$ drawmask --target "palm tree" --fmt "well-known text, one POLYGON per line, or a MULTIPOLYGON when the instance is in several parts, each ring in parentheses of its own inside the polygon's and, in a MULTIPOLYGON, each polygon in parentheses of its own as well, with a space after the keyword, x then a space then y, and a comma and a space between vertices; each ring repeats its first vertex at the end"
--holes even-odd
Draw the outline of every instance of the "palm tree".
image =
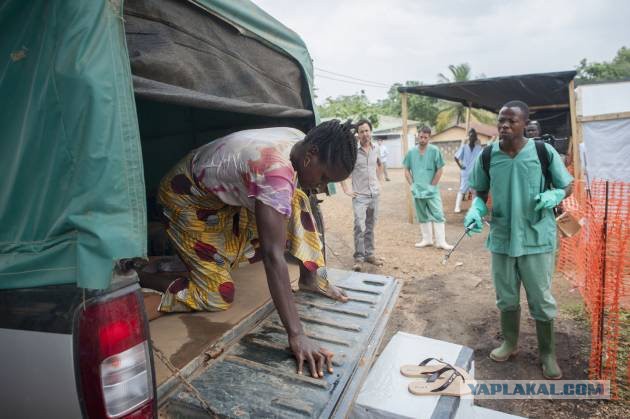
POLYGON ((457 65, 449 65, 448 67, 451 74, 451 78, 441 73, 438 74, 438 82, 443 83, 451 83, 456 82, 467 81, 472 79, 471 74, 471 69, 469 63, 464 63, 457 65))
MULTIPOLYGON (((457 124, 466 122, 466 108, 463 104, 448 102, 441 102, 445 104, 436 119, 436 129, 440 131, 448 127, 453 121, 457 124)), ((448 66, 450 73, 450 77, 440 72, 437 76, 440 83, 451 83, 472 80, 471 66, 467 63, 462 63, 457 65, 452 64, 448 66)), ((487 111, 479 109, 471 109, 472 116, 480 122, 490 124, 495 122, 495 115, 487 111)))

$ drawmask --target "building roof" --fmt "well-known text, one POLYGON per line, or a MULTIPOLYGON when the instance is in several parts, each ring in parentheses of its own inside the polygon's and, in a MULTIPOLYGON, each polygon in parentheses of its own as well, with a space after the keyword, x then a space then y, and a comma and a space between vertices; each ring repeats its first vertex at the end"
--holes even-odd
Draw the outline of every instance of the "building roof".
MULTIPOLYGON (((481 134, 486 136, 491 137, 498 135, 498 131, 496 126, 492 125, 485 124, 473 121, 470 122, 470 128, 474 128, 478 134, 481 134)), ((453 125, 447 129, 455 127, 461 128, 465 130, 467 125, 464 123, 459 124, 453 125)))
MULTIPOLYGON (((402 118, 383 115, 378 115, 379 119, 378 127, 374 128, 373 134, 385 133, 387 131, 402 129, 403 122, 402 118)), ((408 126, 416 126, 420 124, 420 121, 408 120, 408 126)))
MULTIPOLYGON (((379 120, 378 127, 375 127, 372 133, 375 134, 382 134, 391 131, 402 129, 402 118, 389 116, 385 115, 378 115, 379 120)), ((408 120, 408 127, 415 126, 422 124, 418 121, 408 120)), ((333 117, 325 117, 321 118, 321 122, 337 119, 341 120, 343 118, 333 117)), ((356 122, 356 117, 352 119, 356 122)))

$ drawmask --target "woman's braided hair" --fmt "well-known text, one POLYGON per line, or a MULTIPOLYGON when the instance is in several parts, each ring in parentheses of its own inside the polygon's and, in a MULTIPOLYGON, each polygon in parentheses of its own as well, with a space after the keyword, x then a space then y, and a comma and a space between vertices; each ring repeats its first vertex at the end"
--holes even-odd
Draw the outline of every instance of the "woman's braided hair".
POLYGON ((355 127, 350 119, 343 123, 338 120, 329 120, 318 125, 309 131, 304 140, 307 146, 316 146, 318 150, 318 158, 325 164, 331 167, 342 167, 349 175, 353 170, 356 162, 358 149, 355 137, 355 127))

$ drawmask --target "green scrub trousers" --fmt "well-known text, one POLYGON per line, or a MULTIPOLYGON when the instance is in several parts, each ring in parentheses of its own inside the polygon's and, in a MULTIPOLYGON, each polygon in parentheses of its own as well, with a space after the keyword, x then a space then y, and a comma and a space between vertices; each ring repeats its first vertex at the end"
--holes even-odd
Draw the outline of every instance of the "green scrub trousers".
POLYGON ((530 313, 535 320, 546 321, 554 319, 557 313, 556 303, 551 293, 551 285, 555 264, 555 255, 553 251, 548 253, 532 254, 515 257, 497 253, 492 253, 492 276, 496 294, 496 304, 500 311, 515 311, 519 309, 520 303, 520 289, 522 283, 526 293, 530 313))
POLYGON ((416 216, 419 223, 426 223, 430 222, 443 223, 445 220, 442 207, 443 207, 440 195, 438 190, 435 196, 425 199, 415 198, 414 201, 416 216))

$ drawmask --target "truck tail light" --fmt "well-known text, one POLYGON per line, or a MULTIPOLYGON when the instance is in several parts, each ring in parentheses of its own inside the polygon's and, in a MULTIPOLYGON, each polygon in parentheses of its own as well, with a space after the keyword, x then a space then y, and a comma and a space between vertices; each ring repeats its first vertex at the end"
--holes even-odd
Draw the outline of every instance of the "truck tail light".
POLYGON ((156 416, 154 386, 147 324, 144 315, 144 310, 137 292, 131 292, 118 297, 96 302, 87 306, 79 315, 78 334, 78 368, 80 376, 80 393, 83 399, 86 416, 93 418, 151 418, 156 416))

